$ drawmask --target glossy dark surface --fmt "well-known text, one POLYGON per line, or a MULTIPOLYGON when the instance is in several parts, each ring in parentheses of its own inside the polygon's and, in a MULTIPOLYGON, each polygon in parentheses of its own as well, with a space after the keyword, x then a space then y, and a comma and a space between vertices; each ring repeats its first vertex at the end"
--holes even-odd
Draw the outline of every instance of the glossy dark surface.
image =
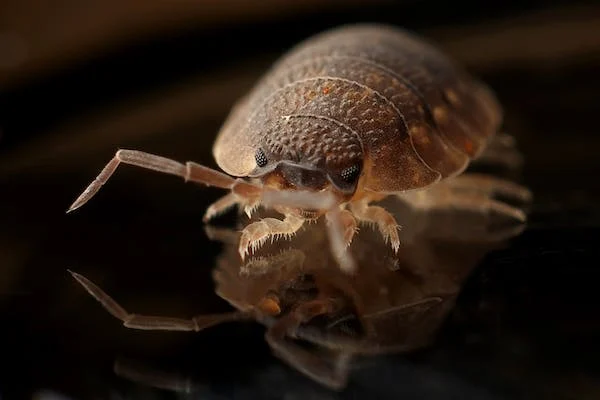
MULTIPOLYGON (((182 33, 167 45, 152 41, 127 50, 98 56, 97 60, 0 93, 2 136, 0 151, 0 355, 0 396, 4 399, 32 398, 36 392, 51 391, 75 399, 145 399, 180 398, 171 392, 151 388, 116 376, 113 369, 117 359, 191 378, 198 390, 189 398, 311 398, 528 399, 594 399, 600 397, 600 371, 598 367, 600 324, 597 295, 600 224, 600 167, 598 163, 598 59, 590 56, 530 64, 474 69, 497 93, 506 113, 505 129, 515 135, 525 158, 521 180, 535 192, 528 228, 507 247, 489 252, 473 271, 433 346, 408 356, 385 356, 363 360, 345 392, 334 395, 303 377, 272 356, 263 338, 264 327, 253 323, 226 324, 197 334, 135 331, 124 328, 77 285, 66 271, 67 267, 87 275, 132 312, 185 316, 231 310, 229 305, 215 295, 211 272, 223 246, 207 239, 200 219, 207 205, 223 193, 219 190, 187 185, 177 179, 133 168, 122 168, 90 203, 68 217, 63 212, 118 147, 135 148, 214 166, 209 147, 231 103, 263 72, 257 66, 247 78, 221 72, 232 65, 243 71, 258 54, 276 55, 302 37, 329 24, 363 19, 365 11, 350 11, 334 20, 331 16, 305 17, 256 29, 255 39, 262 38, 264 45, 245 39, 238 43, 239 31, 223 39, 232 49, 237 42, 241 50, 220 63, 194 52, 199 41, 210 42, 202 33, 182 33)), ((491 12, 480 8, 435 14, 423 4, 411 6, 412 27, 423 29, 457 21, 485 21, 491 12)), ((402 23, 389 9, 371 15, 379 21, 402 23)), ((526 11, 514 5, 497 13, 516 16, 526 11)), ((222 225, 232 222, 232 213, 219 220, 222 225)))

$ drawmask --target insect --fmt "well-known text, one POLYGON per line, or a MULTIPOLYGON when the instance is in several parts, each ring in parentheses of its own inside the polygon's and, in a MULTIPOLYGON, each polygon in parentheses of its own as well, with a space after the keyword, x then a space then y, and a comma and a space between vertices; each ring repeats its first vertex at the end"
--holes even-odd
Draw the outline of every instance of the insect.
POLYGON ((269 238, 294 236, 306 221, 323 217, 328 220, 330 243, 344 270, 351 271, 356 266, 351 259, 343 256, 358 230, 359 223, 374 224, 395 252, 400 248, 399 223, 385 208, 372 204, 388 197, 425 189, 461 174, 472 160, 478 157, 498 130, 502 121, 502 110, 492 91, 484 84, 470 75, 431 44, 409 32, 387 25, 359 24, 335 28, 308 39, 285 54, 233 108, 221 128, 213 147, 214 158, 224 173, 192 162, 182 163, 156 155, 134 150, 121 149, 67 211, 81 207, 104 185, 121 162, 182 177, 186 180, 230 190, 227 194, 208 207, 204 216, 204 222, 237 205, 249 215, 259 206, 275 209, 283 218, 267 218, 251 223, 243 229, 238 249, 242 258, 264 244, 269 238))
MULTIPOLYGON (((398 255, 372 230, 366 230, 355 239, 350 250, 359 266, 367 264, 369 268, 358 268, 356 274, 348 274, 336 267, 333 253, 313 251, 326 245, 328 231, 321 220, 307 227, 290 241, 290 248, 282 250, 278 243, 267 243, 246 261, 241 261, 237 248, 240 232, 206 227, 210 237, 226 244, 213 272, 217 295, 233 305, 235 311, 219 314, 199 315, 189 319, 133 314, 128 312, 102 290, 82 275, 72 272, 74 278, 114 316, 123 322, 126 327, 136 329, 182 331, 199 331, 223 322, 255 320, 266 326, 265 339, 277 357, 310 378, 332 389, 341 389, 346 386, 353 360, 359 356, 409 352, 431 343, 439 327, 452 309, 463 282, 486 254, 523 230, 503 223, 499 224, 473 209, 461 210, 449 209, 441 202, 433 206, 437 213, 423 213, 406 202, 395 202, 387 207, 393 215, 406 221, 403 232, 411 239, 398 255)), ((464 186, 457 190, 456 196, 479 196, 479 185, 472 181, 467 191, 464 186)), ((495 192, 503 192, 508 184, 491 179, 495 192)), ((254 219, 269 215, 260 210, 254 219)), ((154 376, 147 382, 154 386, 158 380, 154 376)), ((444 183, 433 189, 440 191, 444 183)), ((139 372, 128 375, 139 377, 139 372)))

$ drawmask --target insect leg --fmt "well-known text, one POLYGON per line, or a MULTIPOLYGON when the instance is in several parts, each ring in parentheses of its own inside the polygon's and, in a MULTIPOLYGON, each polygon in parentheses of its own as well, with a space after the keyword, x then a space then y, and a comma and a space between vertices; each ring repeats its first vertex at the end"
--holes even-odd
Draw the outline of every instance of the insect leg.
POLYGON ((344 228, 344 240, 346 249, 350 245, 352 241, 354 236, 358 231, 357 221, 356 220, 351 212, 347 210, 340 210, 340 219, 342 224, 344 228))
POLYGON ((158 316, 152 316, 133 314, 128 313, 127 311, 95 284, 83 276, 74 272, 69 271, 74 278, 112 315, 123 322, 124 326, 131 329, 150 330, 185 331, 199 331, 224 322, 237 321, 251 318, 250 313, 236 312, 225 313, 210 315, 202 315, 187 319, 158 316))
MULTIPOLYGON (((348 250, 348 247, 352 239, 349 232, 352 228, 349 223, 349 219, 343 220, 349 215, 345 212, 336 208, 334 208, 326 213, 327 225, 331 251, 337 262, 342 270, 348 273, 353 273, 356 269, 356 264, 354 259, 348 250)), ((356 220, 354 220, 355 225, 356 220)))
POLYGON ((265 189, 263 192, 261 201, 263 205, 268 206, 276 205, 325 211, 325 216, 328 222, 327 226, 331 252, 342 270, 349 273, 355 271, 356 267, 354 259, 347 250, 347 243, 346 239, 349 235, 348 231, 352 224, 342 211, 338 206, 334 195, 330 192, 285 191, 276 191, 265 189))
POLYGON ((523 157, 516 145, 516 142, 513 136, 505 133, 498 133, 491 138, 490 141, 483 152, 478 157, 473 160, 473 166, 482 165, 502 168, 511 171, 515 171, 520 170, 523 164, 523 157))
POLYGON ((232 229, 224 228, 217 227, 209 225, 204 225, 204 231, 209 239, 215 241, 219 241, 225 244, 237 244, 240 236, 238 231, 232 229))
POLYGON ((67 212, 72 211, 80 207, 90 200, 108 180, 116 170, 120 163, 138 166, 139 167, 182 177, 186 181, 190 181, 226 189, 232 189, 236 187, 238 192, 248 194, 253 193, 260 194, 261 188, 253 185, 220 172, 193 162, 188 162, 185 164, 163 157, 139 151, 120 149, 115 155, 107 164, 94 180, 75 201, 69 208, 67 212))
POLYGON ((376 224, 381 233, 386 241, 389 241, 394 251, 397 252, 400 246, 400 241, 398 232, 399 226, 394 217, 382 207, 376 206, 369 206, 365 200, 360 202, 350 204, 351 209, 355 217, 359 220, 376 224))
POLYGON ((119 358, 115 362, 113 368, 116 375, 120 377, 136 383, 142 384, 149 387, 171 391, 177 393, 183 393, 190 394, 201 390, 201 386, 196 384, 192 379, 176 372, 166 371, 160 370, 129 359, 119 358))
POLYGON ((281 318, 274 324, 270 328, 272 336, 287 336, 295 338, 296 336, 296 331, 301 324, 309 321, 318 316, 335 312, 340 308, 340 303, 333 298, 322 298, 306 302, 301 304, 292 311, 281 318))
POLYGON ((265 336, 266 340, 276 355, 302 373, 314 380, 334 389, 341 389, 346 385, 351 354, 341 351, 310 351, 287 339, 287 337, 295 337, 295 332, 300 324, 320 315, 335 311, 337 304, 329 299, 319 299, 301 305, 293 311, 280 319, 270 327, 265 336))
POLYGON ((525 212, 508 204, 493 199, 487 196, 479 194, 480 195, 466 196, 456 196, 451 202, 451 207, 455 209, 459 209, 475 211, 490 216, 495 214, 500 215, 521 223, 525 222, 527 219, 525 212))
POLYGON ((469 191, 492 197, 500 197, 505 199, 522 203, 529 203, 532 199, 532 193, 527 188, 507 180, 501 179, 488 175, 472 173, 469 173, 453 178, 446 183, 455 191, 469 191))
POLYGON ((241 203, 241 199, 234 193, 229 193, 222 197, 208 207, 203 217, 203 221, 206 222, 218 215, 226 211, 230 208, 236 205, 241 203))
POLYGON ((239 253, 243 260, 250 250, 254 253, 269 237, 280 236, 291 237, 301 228, 305 221, 303 218, 289 214, 285 216, 284 220, 280 220, 275 218, 265 218, 259 221, 250 224, 243 229, 239 245, 239 253))
POLYGON ((527 189, 510 182, 482 175, 473 177, 464 175, 439 184, 429 189, 425 190, 406 193, 398 197, 408 203, 411 207, 425 211, 444 210, 464 211, 481 215, 487 218, 498 217, 505 217, 519 223, 525 222, 527 218, 524 211, 503 201, 494 199, 494 196, 507 198, 511 200, 525 203, 531 200, 531 194, 527 189))
POLYGON ((292 367, 311 379, 321 384, 334 390, 341 390, 346 386, 348 378, 350 365, 352 354, 344 352, 325 352, 317 350, 310 351, 285 338, 272 336, 267 332, 265 338, 275 355, 292 367))

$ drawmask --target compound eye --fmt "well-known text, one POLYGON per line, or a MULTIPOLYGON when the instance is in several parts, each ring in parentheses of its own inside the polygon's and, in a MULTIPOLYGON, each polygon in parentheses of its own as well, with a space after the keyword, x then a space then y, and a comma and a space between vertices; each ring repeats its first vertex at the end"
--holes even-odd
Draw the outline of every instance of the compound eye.
POLYGON ((357 180, 360 175, 361 170, 360 169, 360 165, 356 164, 341 171, 340 175, 343 181, 347 183, 353 183, 357 180))
POLYGON ((255 155, 255 160, 257 164, 257 166, 261 168, 266 166, 268 164, 268 160, 263 150, 259 148, 256 152, 255 155))

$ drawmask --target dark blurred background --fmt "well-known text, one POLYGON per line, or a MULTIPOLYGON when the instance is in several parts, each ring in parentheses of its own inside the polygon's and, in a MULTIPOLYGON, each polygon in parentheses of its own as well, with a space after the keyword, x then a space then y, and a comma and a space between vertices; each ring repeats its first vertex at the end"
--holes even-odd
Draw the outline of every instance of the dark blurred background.
MULTIPOLYGON (((433 41, 494 89, 505 109, 505 131, 516 137, 525 159, 521 180, 536 193, 529 228, 506 249, 490 254, 468 283, 438 345, 414 365, 404 359, 382 360, 369 382, 379 396, 396 398, 468 398, 600 399, 598 301, 594 295, 599 280, 598 257, 600 181, 598 120, 600 84, 600 6, 596 1, 447 1, 307 0, 254 2, 238 0, 123 1, 95 0, 54 2, 2 0, 0 10, 0 398, 30 398, 44 389, 73 398, 176 398, 168 392, 151 390, 115 377, 111 365, 119 354, 186 371, 205 379, 205 398, 234 398, 232 386, 244 387, 237 398, 278 398, 256 376, 279 380, 284 387, 304 387, 309 384, 274 361, 262 339, 262 328, 253 325, 223 326, 197 335, 126 330, 81 290, 65 271, 67 267, 86 274, 132 311, 184 315, 229 310, 229 306, 214 295, 210 272, 221 246, 207 240, 200 220, 205 207, 223 193, 186 184, 175 178, 133 168, 121 168, 94 200, 73 214, 64 215, 66 208, 120 147, 144 150, 183 161, 190 160, 215 167, 210 145, 234 101, 243 95, 276 58, 299 41, 322 30, 351 22, 387 22, 413 30, 433 41)), ((356 399, 375 392, 364 389, 340 395, 356 399)))

